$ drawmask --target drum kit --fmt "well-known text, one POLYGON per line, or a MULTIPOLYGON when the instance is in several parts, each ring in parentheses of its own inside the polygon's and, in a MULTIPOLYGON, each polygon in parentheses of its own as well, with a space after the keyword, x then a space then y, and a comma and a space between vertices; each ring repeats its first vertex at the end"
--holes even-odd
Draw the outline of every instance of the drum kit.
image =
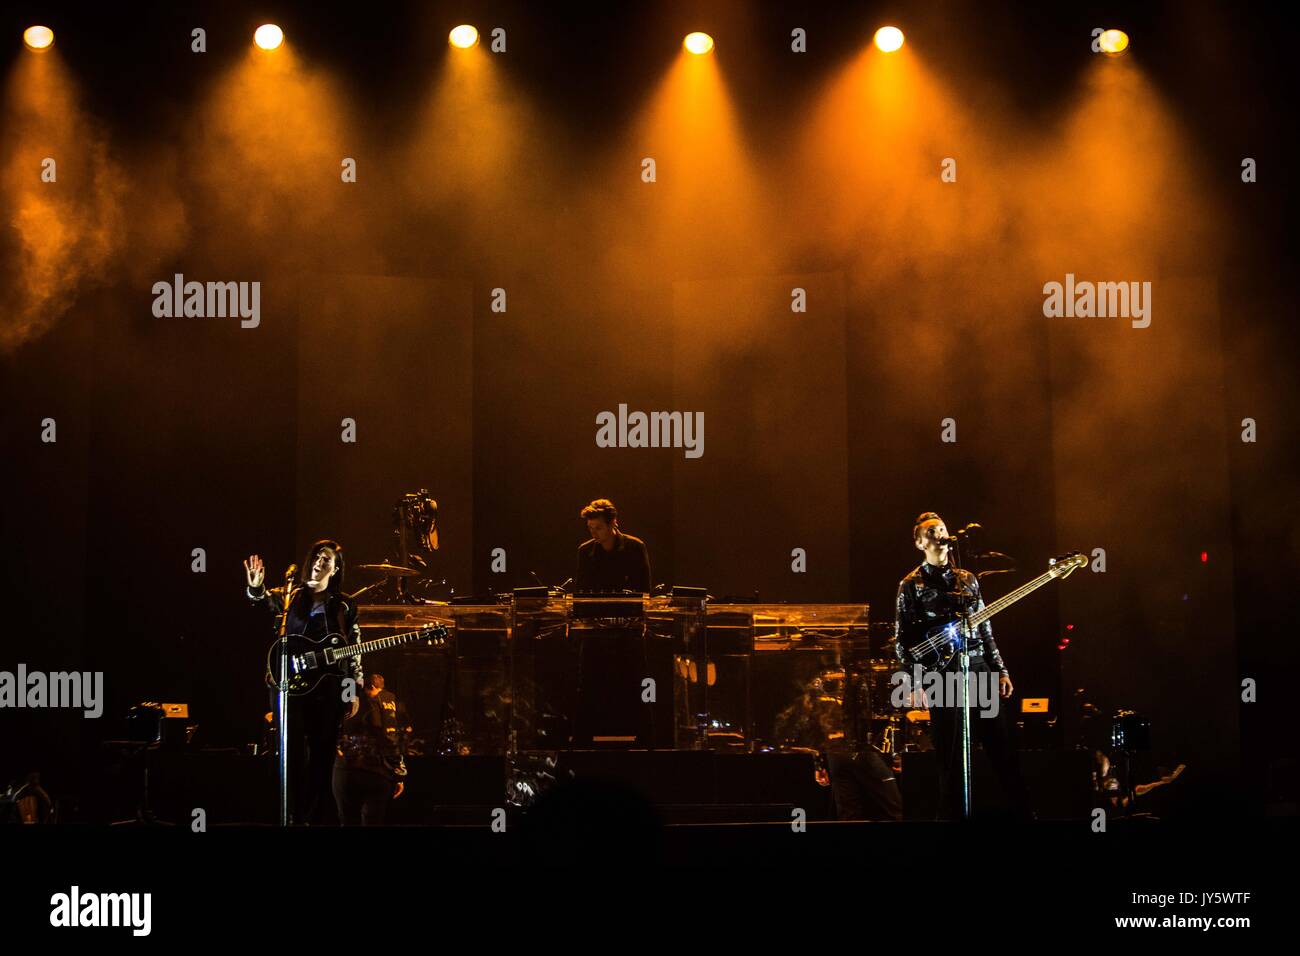
POLYGON ((805 685, 804 692, 839 711, 844 729, 855 750, 870 747, 885 755, 933 749, 927 730, 929 715, 923 704, 908 700, 901 703, 897 700, 895 675, 904 667, 895 657, 893 625, 890 621, 868 625, 866 642, 844 654, 841 665, 821 671, 805 685))

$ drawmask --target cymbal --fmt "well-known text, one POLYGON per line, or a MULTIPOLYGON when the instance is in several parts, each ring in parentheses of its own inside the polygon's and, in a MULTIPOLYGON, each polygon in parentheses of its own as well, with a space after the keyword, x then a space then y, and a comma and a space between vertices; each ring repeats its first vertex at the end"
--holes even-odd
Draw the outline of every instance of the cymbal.
POLYGON ((401 577, 416 577, 421 576, 422 572, 406 567, 383 563, 377 564, 364 564, 356 566, 357 570, 378 572, 388 576, 401 577))

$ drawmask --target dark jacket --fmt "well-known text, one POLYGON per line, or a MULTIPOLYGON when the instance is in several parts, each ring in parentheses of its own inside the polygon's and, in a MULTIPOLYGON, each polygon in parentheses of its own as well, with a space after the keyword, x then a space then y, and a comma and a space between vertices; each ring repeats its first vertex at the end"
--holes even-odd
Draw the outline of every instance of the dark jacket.
POLYGON ((614 547, 608 552, 592 538, 579 547, 574 589, 576 593, 586 592, 615 593, 625 590, 641 593, 649 593, 651 575, 648 552, 642 539, 619 532, 614 547))
POLYGON ((377 695, 363 694, 357 716, 343 719, 338 740, 336 768, 341 765, 346 770, 365 769, 384 775, 394 781, 405 777, 407 772, 404 760, 406 746, 405 729, 399 721, 399 702, 391 692, 381 690, 377 695))
MULTIPOLYGON (((955 569, 948 565, 938 567, 923 562, 900 582, 896 598, 895 645, 897 658, 904 663, 910 663, 904 652, 904 646, 913 644, 931 627, 951 621, 957 613, 966 610, 972 614, 984 609, 984 604, 976 575, 964 569, 955 569), (969 597, 968 607, 963 609, 963 601, 958 595, 963 593, 969 597)), ((970 649, 972 659, 982 657, 990 668, 1002 672, 1007 670, 993 637, 991 622, 985 620, 975 632, 970 649)))
MULTIPOLYGON (((357 621, 357 608, 355 602, 344 595, 334 594, 327 599, 325 613, 327 633, 336 633, 340 635, 344 644, 360 643, 360 630, 357 621)), ((302 589, 297 587, 288 593, 290 608, 285 628, 286 635, 307 634, 310 628, 311 601, 306 599, 294 600, 302 589)), ((273 591, 264 587, 257 590, 246 588, 246 593, 250 601, 265 608, 277 617, 282 613, 286 596, 283 592, 273 591)), ((354 678, 357 683, 356 691, 359 697, 364 691, 364 676, 361 660, 358 656, 345 662, 343 673, 354 678)))

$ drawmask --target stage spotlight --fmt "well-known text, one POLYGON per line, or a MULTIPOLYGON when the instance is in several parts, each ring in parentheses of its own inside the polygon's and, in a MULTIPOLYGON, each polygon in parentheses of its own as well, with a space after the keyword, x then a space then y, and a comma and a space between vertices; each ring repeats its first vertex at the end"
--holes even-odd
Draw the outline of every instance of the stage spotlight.
POLYGON ((449 41, 452 46, 462 49, 466 49, 475 46, 479 41, 479 34, 475 26, 464 24, 453 29, 449 35, 449 41))
POLYGON ((1107 29, 1098 38, 1098 44, 1102 53, 1113 56, 1123 53, 1129 47, 1129 37, 1124 31, 1116 29, 1107 29))
POLYGON ((706 33, 700 32, 693 32, 686 36, 683 43, 685 49, 694 54, 701 55, 710 52, 714 46, 714 42, 711 36, 706 33))
POLYGON ((891 53, 900 49, 904 41, 904 33, 899 29, 892 26, 886 26, 877 30, 874 36, 874 42, 878 49, 886 53, 891 53))
POLYGON ((25 45, 33 51, 41 51, 50 47, 55 39, 52 29, 38 25, 29 27, 24 32, 23 37, 25 45))
POLYGON ((264 24, 255 31, 254 40, 256 45, 263 50, 273 50, 281 46, 284 40, 283 31, 275 24, 264 24))

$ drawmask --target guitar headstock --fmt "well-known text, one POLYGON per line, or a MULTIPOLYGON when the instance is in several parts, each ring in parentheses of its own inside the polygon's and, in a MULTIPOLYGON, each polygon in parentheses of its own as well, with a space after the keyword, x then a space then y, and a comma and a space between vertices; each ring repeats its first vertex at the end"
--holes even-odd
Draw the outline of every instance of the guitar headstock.
POLYGON ((424 641, 433 646, 442 646, 446 644, 449 634, 447 627, 442 624, 430 624, 421 627, 418 639, 424 641))
POLYGON ((1077 569, 1088 564, 1088 556, 1076 551, 1052 559, 1048 562, 1054 572, 1063 578, 1067 577, 1077 569))

